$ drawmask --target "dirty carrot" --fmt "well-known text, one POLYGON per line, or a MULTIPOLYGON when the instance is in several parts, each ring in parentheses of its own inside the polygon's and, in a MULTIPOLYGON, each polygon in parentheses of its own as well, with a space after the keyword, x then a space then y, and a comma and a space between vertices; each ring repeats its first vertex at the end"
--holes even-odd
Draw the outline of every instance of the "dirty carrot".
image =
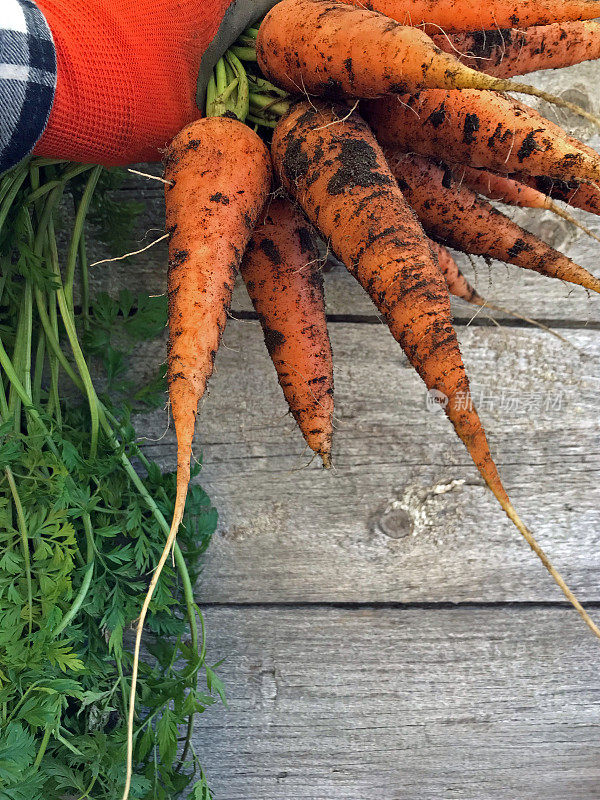
POLYGON ((600 293, 600 280, 495 209, 489 202, 455 179, 451 170, 442 168, 430 160, 416 155, 409 155, 387 147, 385 153, 391 168, 407 201, 416 213, 427 232, 436 240, 467 253, 492 257, 555 278, 564 280, 600 293))
POLYGON ((452 54, 464 64, 472 68, 500 78, 509 78, 539 70, 563 68, 589 60, 600 58, 600 26, 598 22, 585 20, 530 27, 523 29, 511 28, 473 31, 469 33, 437 34, 431 37, 441 50, 452 54))
POLYGON ((453 91, 434 89, 396 98, 388 97, 363 103, 361 108, 381 143, 435 158, 442 156, 446 159, 501 173, 519 172, 571 180, 600 180, 600 156, 558 135, 553 124, 507 96, 493 92, 473 90, 453 91))
POLYGON ((436 256, 450 294, 456 297, 479 307, 497 311, 524 321, 549 333, 569 346, 574 347, 571 342, 548 326, 534 319, 493 303, 481 296, 464 275, 452 255, 446 247, 431 239, 429 244, 436 256))
POLYGON ((318 252, 311 227, 299 210, 286 199, 282 198, 270 202, 249 243, 241 268, 242 275, 263 329, 267 348, 275 366, 284 395, 306 441, 313 451, 320 456, 326 469, 331 466, 333 403, 333 361, 326 320, 322 276, 318 252))
POLYGON ((596 215, 600 215, 600 188, 594 184, 562 181, 543 176, 535 176, 519 175, 519 180, 543 193, 567 203, 574 207, 596 215))
POLYGON ((505 491, 490 452, 484 431, 475 409, 456 402, 470 389, 451 318, 449 295, 441 272, 421 227, 405 201, 379 146, 365 122, 355 113, 349 114, 346 107, 300 101, 280 120, 272 141, 272 155, 279 178, 330 244, 335 253, 372 298, 407 357, 429 389, 436 389, 448 398, 446 412, 484 479, 504 510, 596 636, 600 637, 600 632, 548 559, 518 516, 505 491))
POLYGON ((258 136, 247 126, 230 118, 205 118, 192 123, 177 135, 168 148, 165 158, 166 229, 169 234, 168 305, 169 337, 167 363, 167 373, 171 411, 177 438, 177 489, 172 525, 162 554, 149 586, 137 625, 128 720, 127 776, 123 799, 128 797, 132 772, 132 736, 138 663, 144 621, 155 587, 175 539, 183 514, 190 476, 190 464, 197 406, 212 372, 214 359, 225 324, 237 268, 270 188, 271 168, 268 151, 258 136))
POLYGON ((478 169, 462 164, 452 165, 452 173, 458 182, 467 186, 474 191, 490 199, 519 207, 546 209, 551 210, 554 205, 549 197, 536 189, 521 182, 508 175, 502 175, 483 169, 478 169))
POLYGON ((478 293, 462 273, 455 260, 446 247, 431 239, 429 244, 436 257, 450 294, 467 302, 479 305, 485 305, 485 300, 478 293))
POLYGON ((340 0, 343 2, 377 11, 405 25, 422 25, 433 30, 458 31, 481 30, 516 27, 521 28, 544 25, 572 20, 591 20, 599 16, 598 0, 514 0, 423 0, 340 0))
POLYGON ((330 0, 281 0, 264 18, 257 37, 256 52, 259 65, 269 79, 292 92, 313 94, 335 98, 370 98, 392 93, 414 92, 420 89, 437 87, 451 89, 477 88, 498 91, 513 91, 536 96, 581 115, 600 125, 600 121, 578 106, 533 87, 486 75, 461 64, 457 58, 440 50, 426 34, 417 28, 400 25, 381 14, 330 0))
POLYGON ((511 176, 501 175, 485 170, 480 170, 464 165, 456 165, 452 167, 452 172, 456 180, 476 192, 490 199, 521 208, 531 208, 547 210, 583 231, 587 235, 599 241, 600 239, 596 234, 569 213, 554 202, 551 197, 526 182, 522 183, 511 176))

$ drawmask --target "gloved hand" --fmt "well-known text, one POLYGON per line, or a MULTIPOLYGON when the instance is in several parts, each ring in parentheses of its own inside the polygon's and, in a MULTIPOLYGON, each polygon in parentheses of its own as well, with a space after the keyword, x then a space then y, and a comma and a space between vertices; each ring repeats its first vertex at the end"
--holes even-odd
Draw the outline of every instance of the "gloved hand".
MULTIPOLYGON (((200 67, 206 79, 218 59, 244 28, 264 14, 277 0, 109 0, 34 0, 50 28, 56 52, 56 89, 48 123, 34 150, 35 155, 108 165, 158 160, 160 152, 180 129, 201 114, 196 104, 197 83, 200 67)), ((6 89, 0 83, 0 110, 12 101, 6 89)), ((32 6, 32 0, 16 0, 22 6, 32 6)), ((0 9, 0 29, 3 25, 5 12, 0 9)), ((26 110, 33 117, 36 110, 31 104, 26 110)))

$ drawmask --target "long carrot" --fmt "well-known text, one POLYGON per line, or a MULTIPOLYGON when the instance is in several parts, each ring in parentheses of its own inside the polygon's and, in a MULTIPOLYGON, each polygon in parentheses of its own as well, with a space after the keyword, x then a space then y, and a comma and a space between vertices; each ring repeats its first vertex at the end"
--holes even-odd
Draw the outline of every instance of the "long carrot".
POLYGON ((271 201, 250 242, 240 269, 263 329, 267 348, 275 366, 284 395, 306 441, 313 451, 321 457, 326 468, 331 466, 333 403, 333 360, 326 322, 322 275, 318 261, 318 253, 311 228, 298 210, 284 198, 271 201))
POLYGON ((144 622, 151 599, 182 519, 190 476, 190 464, 197 406, 213 369, 214 359, 225 324, 237 268, 270 188, 271 166, 268 150, 258 136, 248 126, 228 118, 205 118, 191 124, 178 134, 169 146, 165 158, 166 229, 170 234, 168 284, 168 317, 169 321, 168 374, 169 395, 177 439, 177 491, 171 529, 144 601, 137 626, 131 684, 128 722, 127 773, 123 800, 128 797, 132 773, 133 729, 138 662, 144 622))
POLYGON ((547 210, 583 231, 587 235, 599 241, 599 237, 586 226, 554 202, 551 197, 526 182, 521 182, 510 176, 496 174, 487 170, 480 170, 464 165, 456 165, 452 167, 452 172, 456 180, 476 192, 490 199, 521 208, 531 208, 547 210))
POLYGON ((365 122, 355 113, 349 114, 347 108, 300 102, 279 121, 272 142, 272 154, 276 171, 287 190, 297 199, 306 214, 331 244, 333 250, 372 298, 412 364, 429 389, 436 389, 448 398, 446 412, 484 479, 505 511, 591 629, 600 639, 600 632, 551 564, 515 511, 502 485, 479 418, 472 405, 461 400, 469 395, 469 385, 451 319, 448 289, 422 229, 407 205, 376 141, 365 122))
POLYGON ((330 0, 281 0, 266 16, 260 26, 256 47, 258 63, 265 75, 291 92, 310 93, 335 98, 371 98, 390 93, 414 92, 420 89, 437 87, 451 89, 471 88, 519 92, 540 97, 556 105, 570 109, 600 125, 597 118, 571 103, 536 88, 489 76, 471 69, 450 54, 442 52, 423 31, 412 27, 399 25, 381 14, 330 0))
POLYGON ((385 148, 386 157, 404 195, 425 228, 435 239, 463 252, 493 257, 548 276, 567 281, 600 293, 600 280, 578 265, 515 223, 466 186, 455 179, 451 171, 440 167, 431 160, 415 155, 408 155, 392 148, 385 148))
POLYGON ((474 31, 470 33, 438 34, 432 36, 433 41, 442 50, 452 54, 464 64, 472 68, 500 78, 509 78, 539 70, 563 68, 600 57, 600 26, 598 22, 585 20, 552 24, 521 29, 511 28, 474 31))
POLYGON ((515 27, 520 28, 543 25, 571 20, 590 20, 599 16, 597 0, 447 0, 446 0, 341 0, 343 2, 377 11, 403 24, 410 25, 423 25, 434 30, 456 31, 483 30, 515 27))
POLYGON ((554 125, 540 116, 530 113, 527 106, 518 103, 510 97, 492 92, 472 90, 454 91, 435 89, 395 98, 388 97, 363 103, 362 110, 380 142, 424 155, 467 164, 501 173, 519 172, 570 180, 600 180, 600 156, 558 135, 554 125))

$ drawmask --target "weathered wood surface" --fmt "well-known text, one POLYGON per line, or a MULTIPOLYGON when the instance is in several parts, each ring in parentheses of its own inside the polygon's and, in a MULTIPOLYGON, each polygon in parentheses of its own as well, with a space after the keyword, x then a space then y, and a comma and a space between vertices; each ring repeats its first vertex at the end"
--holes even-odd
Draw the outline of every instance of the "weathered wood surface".
POLYGON ((577 618, 569 610, 522 608, 393 609, 285 608, 209 608, 205 611, 211 657, 227 657, 220 670, 229 688, 229 711, 214 706, 198 723, 194 744, 219 800, 450 800, 458 797, 467 800, 591 800, 597 798, 600 773, 598 642, 581 634, 577 618))
MULTIPOLYGON (((331 334, 335 360, 336 424, 333 472, 327 473, 309 459, 285 405, 257 323, 232 320, 227 329, 208 396, 199 415, 196 451, 205 455, 201 480, 220 510, 221 522, 207 557, 202 597, 219 602, 304 601, 366 601, 559 600, 561 595, 496 504, 443 414, 426 412, 424 387, 383 325, 333 324, 331 334)), ((600 600, 597 577, 600 566, 600 515, 597 479, 600 463, 597 331, 566 331, 583 354, 541 331, 477 328, 460 331, 461 344, 486 429, 512 501, 573 585, 586 597, 600 600)), ((139 431, 159 441, 147 441, 147 452, 172 469, 175 462, 175 442, 164 411, 140 420, 139 431)), ((160 359, 163 344, 156 344, 152 359, 160 359)))
MULTIPOLYGON (((457 259, 464 272, 490 302, 531 317, 561 325, 584 324, 600 327, 600 297, 589 297, 585 290, 543 277, 533 272, 495 261, 489 269, 483 260, 476 259, 473 266, 465 256, 458 254, 457 259)), ((167 247, 164 241, 146 252, 123 261, 99 265, 91 269, 91 280, 94 291, 107 291, 113 295, 126 286, 132 291, 164 292, 166 283, 167 247)), ((575 261, 596 273, 598 242, 583 235, 578 230, 549 212, 515 210, 503 208, 513 218, 557 247, 575 261)), ((329 314, 376 317, 376 309, 366 294, 344 268, 329 261, 324 267, 327 308, 329 314)), ((138 222, 131 250, 141 248, 160 237, 164 223, 164 204, 161 190, 136 188, 134 194, 147 200, 147 209, 138 222)), ((458 322, 467 323, 475 314, 478 323, 491 316, 500 319, 506 318, 505 314, 480 310, 461 301, 452 301, 458 322)), ((252 310, 252 306, 242 282, 238 278, 232 304, 233 313, 252 310)), ((574 215, 600 236, 600 218, 573 210, 574 215)), ((92 242, 90 246, 90 259, 95 260, 109 257, 106 248, 92 242)))

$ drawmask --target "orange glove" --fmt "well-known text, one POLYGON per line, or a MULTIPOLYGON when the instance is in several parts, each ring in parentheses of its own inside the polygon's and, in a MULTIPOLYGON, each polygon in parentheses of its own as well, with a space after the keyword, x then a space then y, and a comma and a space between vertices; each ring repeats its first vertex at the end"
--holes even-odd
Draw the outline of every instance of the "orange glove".
POLYGON ((150 0, 36 0, 51 29, 57 53, 57 88, 48 124, 34 151, 35 155, 108 165, 160 159, 160 152, 180 129, 202 114, 196 104, 197 79, 203 55, 211 43, 209 70, 247 23, 255 20, 275 3, 262 0, 150 0))

